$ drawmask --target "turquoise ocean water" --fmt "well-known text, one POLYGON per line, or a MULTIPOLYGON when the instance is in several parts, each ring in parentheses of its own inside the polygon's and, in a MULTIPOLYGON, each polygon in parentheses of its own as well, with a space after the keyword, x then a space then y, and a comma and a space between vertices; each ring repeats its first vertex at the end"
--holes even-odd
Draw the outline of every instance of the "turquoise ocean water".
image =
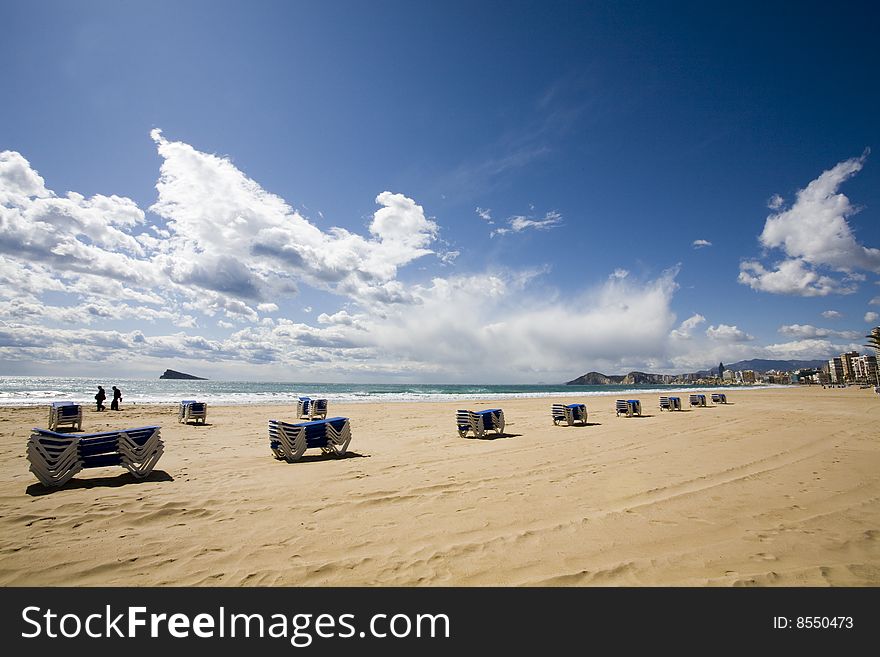
POLYGON ((195 399, 221 405, 264 403, 269 404, 285 404, 295 401, 298 396, 319 397, 338 402, 383 402, 477 400, 499 400, 515 398, 606 396, 624 396, 628 394, 663 394, 675 391, 710 390, 712 386, 635 386, 613 385, 598 386, 534 385, 402 384, 338 384, 295 382, 261 382, 212 380, 202 381, 127 379, 114 380, 71 377, 36 377, 9 376, 0 378, 0 405, 11 406, 46 404, 52 401, 70 401, 93 404, 98 385, 103 385, 108 397, 105 403, 108 407, 112 396, 111 386, 116 385, 123 392, 123 404, 142 403, 176 403, 182 399, 195 399))

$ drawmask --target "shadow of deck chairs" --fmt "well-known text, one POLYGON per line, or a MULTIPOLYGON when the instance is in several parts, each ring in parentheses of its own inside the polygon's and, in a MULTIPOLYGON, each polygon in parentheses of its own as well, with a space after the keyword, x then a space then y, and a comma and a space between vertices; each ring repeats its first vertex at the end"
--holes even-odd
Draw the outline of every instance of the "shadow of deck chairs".
POLYGON ((164 470, 153 470, 144 478, 137 478, 127 472, 111 476, 102 476, 83 478, 73 478, 64 485, 47 487, 40 483, 34 483, 28 486, 25 491, 28 495, 35 497, 45 496, 70 490, 102 488, 112 488, 149 483, 174 481, 173 477, 164 470))

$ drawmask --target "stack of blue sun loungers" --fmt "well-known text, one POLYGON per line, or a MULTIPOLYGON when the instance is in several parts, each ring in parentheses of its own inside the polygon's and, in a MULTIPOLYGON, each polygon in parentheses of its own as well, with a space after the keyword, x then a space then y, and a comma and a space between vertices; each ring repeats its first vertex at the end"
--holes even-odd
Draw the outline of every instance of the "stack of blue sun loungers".
POLYGON ((341 456, 345 454, 352 437, 350 427, 349 418, 341 417, 332 418, 299 423, 289 423, 270 419, 268 424, 270 448, 276 458, 291 462, 299 460, 307 448, 320 448, 323 453, 341 456))
POLYGON ((61 486, 85 468, 119 465, 125 468, 136 478, 143 478, 149 475, 164 451, 159 425, 139 428, 88 434, 59 433, 44 429, 34 428, 27 445, 27 455, 32 473, 46 486, 61 486))
POLYGON ((637 415, 641 416, 641 408, 640 401, 635 399, 629 400, 616 400, 616 414, 618 417, 621 413, 628 417, 632 417, 633 415, 637 415))
POLYGON ((555 426, 561 422, 565 422, 571 427, 577 420, 586 426, 587 420, 587 407, 583 404, 553 404, 551 411, 552 419, 555 426))
POLYGON ((197 423, 199 419, 205 425, 207 412, 207 403, 193 400, 182 400, 179 405, 178 422, 182 422, 187 423, 191 420, 197 423))
POLYGON ((711 393, 711 399, 713 403, 727 404, 726 393, 711 393))
POLYGON ((691 394, 689 397, 689 401, 691 406, 699 406, 706 407, 706 398, 705 394, 691 394))
POLYGON ((49 412, 49 430, 54 431, 63 426, 70 426, 77 430, 81 430, 82 420, 82 409, 80 405, 67 401, 62 402, 54 402, 50 405, 49 412))
POLYGON ((659 399, 659 406, 661 411, 664 410, 674 411, 675 410, 682 410, 680 398, 671 396, 667 397, 661 396, 659 399))
POLYGON ((498 435, 503 432, 505 425, 504 413, 502 409, 486 409, 481 411, 457 410, 456 415, 456 421, 458 433, 462 437, 466 437, 469 431, 473 432, 475 438, 481 438, 489 431, 494 429, 498 435))
POLYGON ((328 408, 328 403, 327 399, 312 399, 309 397, 299 397, 297 403, 297 417, 312 420, 316 418, 326 419, 328 408))

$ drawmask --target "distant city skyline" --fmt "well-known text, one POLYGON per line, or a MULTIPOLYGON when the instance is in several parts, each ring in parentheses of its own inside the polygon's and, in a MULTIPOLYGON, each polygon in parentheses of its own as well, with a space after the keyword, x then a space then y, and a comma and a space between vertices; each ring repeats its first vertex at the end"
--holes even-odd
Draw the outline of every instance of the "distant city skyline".
POLYGON ((869 353, 864 336, 880 322, 880 91, 874 83, 880 58, 873 31, 879 11, 870 3, 845 3, 830 10, 817 3, 748 3, 736 8, 686 3, 659 6, 601 2, 157 2, 38 2, 0 4, 5 101, 0 105, 0 374, 158 377, 167 367, 210 378, 333 382, 530 382, 570 380, 588 371, 684 374, 752 358, 826 360, 853 350, 869 353))

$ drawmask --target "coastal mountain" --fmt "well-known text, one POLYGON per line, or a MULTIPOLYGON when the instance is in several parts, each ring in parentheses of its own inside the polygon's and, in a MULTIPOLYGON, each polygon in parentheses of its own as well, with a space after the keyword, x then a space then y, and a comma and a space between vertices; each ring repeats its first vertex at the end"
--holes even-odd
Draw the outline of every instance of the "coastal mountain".
POLYGON ((198 377, 193 375, 180 372, 170 369, 166 369, 166 371, 158 378, 161 379, 193 380, 208 380, 202 377, 198 377))
MULTIPOLYGON (((780 360, 753 359, 742 361, 725 366, 725 368, 735 371, 750 370, 763 373, 771 370, 782 371, 794 371, 802 369, 820 369, 829 362, 826 360, 780 360)), ((710 370, 717 375, 717 367, 710 370)))
POLYGON ((607 375, 596 372, 590 372, 566 383, 566 385, 601 385, 618 384, 629 385, 652 384, 661 384, 668 383, 673 377, 669 375, 655 374, 634 371, 624 375, 607 375))
POLYGON ((608 376, 597 372, 590 372, 566 383, 566 385, 600 385, 617 384, 621 383, 624 377, 621 375, 608 376))
MULTIPOLYGON (((672 375, 656 374, 634 371, 624 375, 607 375, 597 372, 590 372, 566 383, 566 385, 615 385, 668 384, 683 379, 688 380, 696 378, 718 376, 718 367, 710 369, 686 374, 672 375)), ((828 362, 823 360, 779 360, 751 359, 730 364, 725 366, 725 370, 736 371, 750 370, 760 373, 765 373, 772 370, 779 372, 790 372, 805 369, 820 369, 828 362)))

